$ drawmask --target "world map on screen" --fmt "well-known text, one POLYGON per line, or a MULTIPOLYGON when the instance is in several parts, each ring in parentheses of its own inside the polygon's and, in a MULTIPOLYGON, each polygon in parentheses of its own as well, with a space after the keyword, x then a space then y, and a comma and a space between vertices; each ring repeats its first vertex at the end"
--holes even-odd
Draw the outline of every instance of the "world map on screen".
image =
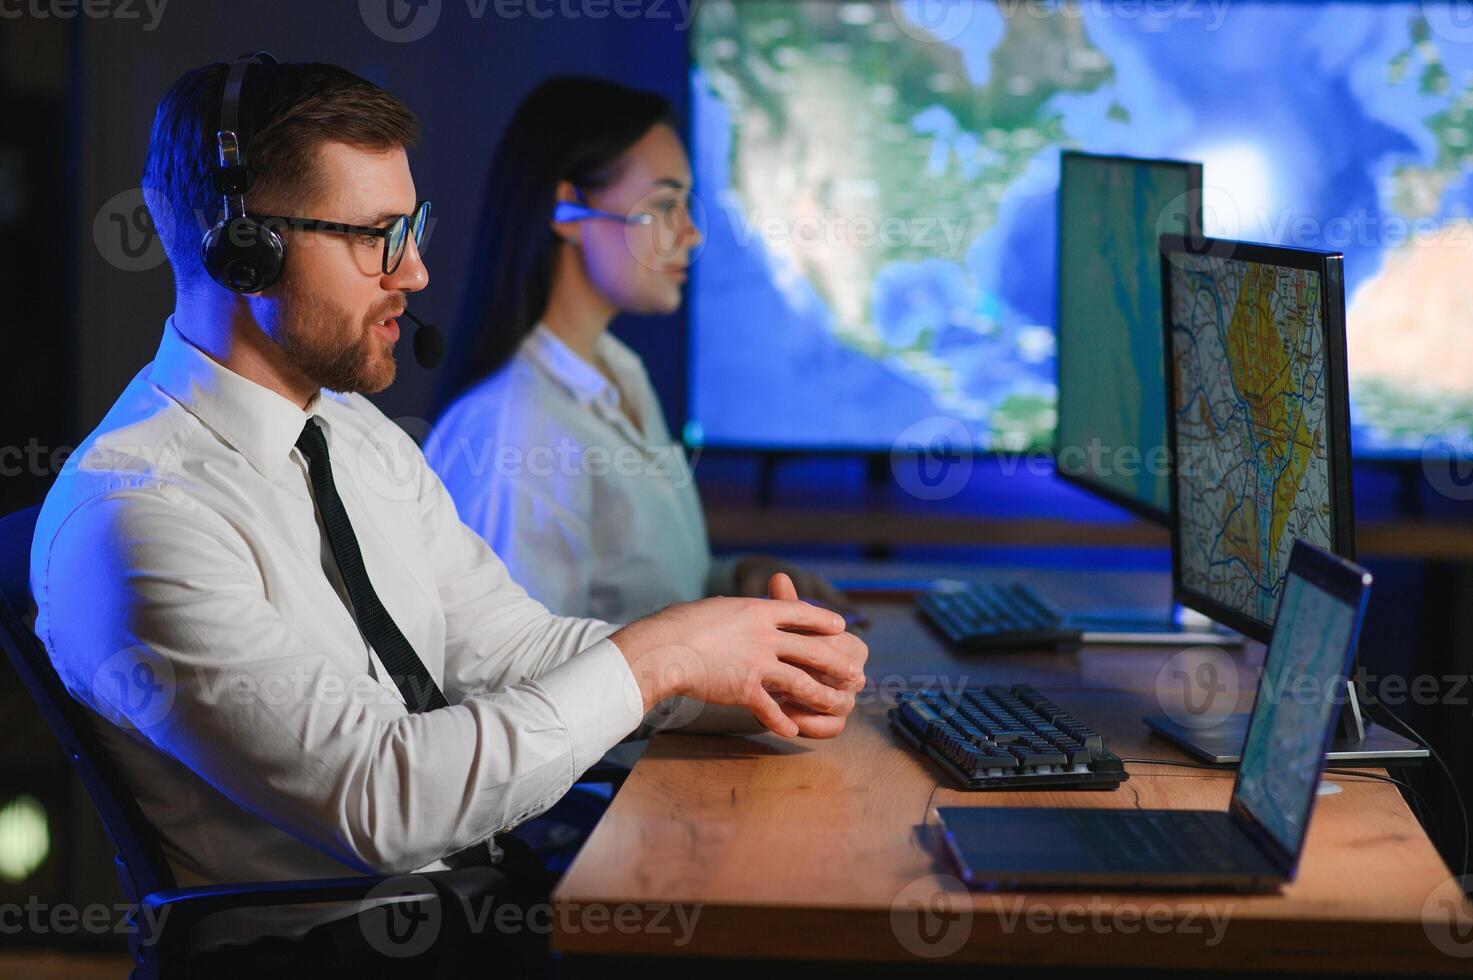
POLYGON ((1433 433, 1465 438, 1473 415, 1473 300, 1463 294, 1473 268, 1473 44, 1421 3, 1266 3, 1139 5, 738 0, 704 0, 692 33, 692 155, 707 244, 693 267, 687 439, 694 444, 889 449, 920 421, 938 416, 957 421, 979 449, 1048 445, 1056 421, 1055 308, 1056 192, 1061 148, 1203 162, 1206 231, 1222 236, 1342 251, 1345 255, 1353 433, 1356 453, 1419 453, 1433 433))

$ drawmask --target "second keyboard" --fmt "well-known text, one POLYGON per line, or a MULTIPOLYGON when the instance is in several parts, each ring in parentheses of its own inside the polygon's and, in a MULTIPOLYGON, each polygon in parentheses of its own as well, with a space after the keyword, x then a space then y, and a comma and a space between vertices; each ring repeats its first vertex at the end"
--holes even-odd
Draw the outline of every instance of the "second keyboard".
POLYGON ((963 788, 1114 788, 1128 778, 1121 760, 1105 746, 1102 735, 1028 684, 970 687, 949 693, 933 690, 901 693, 889 715, 893 726, 911 744, 941 765, 963 788))

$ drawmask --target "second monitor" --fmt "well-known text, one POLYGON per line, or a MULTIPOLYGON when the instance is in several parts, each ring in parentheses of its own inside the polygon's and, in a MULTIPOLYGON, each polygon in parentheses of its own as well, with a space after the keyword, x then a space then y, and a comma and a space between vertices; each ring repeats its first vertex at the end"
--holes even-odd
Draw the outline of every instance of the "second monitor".
MULTIPOLYGON (((1347 559, 1354 557, 1343 267, 1340 253, 1164 234, 1160 240, 1160 275, 1167 389, 1167 435, 1174 466, 1170 483, 1173 586, 1176 599, 1258 641, 1269 642, 1296 540, 1300 539, 1347 559)), ((1329 756, 1337 762, 1371 764, 1393 759, 1426 757, 1426 749, 1368 725, 1362 718, 1353 684, 1329 756)), ((1198 728, 1163 714, 1145 719, 1150 727, 1201 757, 1220 763, 1238 760, 1247 716, 1233 715, 1198 728)))
MULTIPOLYGON (((1055 470, 1062 479, 1165 527, 1169 517, 1168 457, 1158 241, 1162 233, 1200 234, 1203 169, 1201 163, 1066 151, 1061 154, 1058 199, 1058 246, 1056 308, 1058 405, 1053 455, 1055 470)), ((1121 609, 1071 614, 1086 642, 1235 644, 1237 638, 1201 624, 1190 632, 1182 628, 1183 611, 1168 606, 1150 609, 1121 609)))
POLYGON ((1161 233, 1189 233, 1200 226, 1202 165, 1191 162, 1141 159, 1067 151, 1061 154, 1058 202, 1058 248, 1056 305, 1058 409, 1053 455, 1058 476, 1161 525, 1167 524, 1169 503, 1158 240, 1161 233))

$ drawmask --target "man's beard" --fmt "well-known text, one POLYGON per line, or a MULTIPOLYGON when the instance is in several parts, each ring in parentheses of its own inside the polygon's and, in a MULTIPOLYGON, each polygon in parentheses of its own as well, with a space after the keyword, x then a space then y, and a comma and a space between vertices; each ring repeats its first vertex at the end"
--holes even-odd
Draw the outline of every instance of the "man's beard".
POLYGON ((365 320, 357 322, 349 311, 320 296, 310 296, 289 276, 284 284, 279 316, 278 341, 289 362, 315 385, 340 393, 376 393, 388 387, 396 376, 396 365, 393 348, 373 331, 370 324, 403 308, 403 299, 391 300, 372 312, 365 320))

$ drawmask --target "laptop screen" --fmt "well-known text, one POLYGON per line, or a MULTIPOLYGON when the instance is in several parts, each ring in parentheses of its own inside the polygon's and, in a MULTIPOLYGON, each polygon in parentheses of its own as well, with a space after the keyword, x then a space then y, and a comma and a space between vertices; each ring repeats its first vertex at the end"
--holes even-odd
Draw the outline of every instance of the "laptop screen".
POLYGON ((1302 844, 1331 732, 1346 695, 1346 676, 1350 667, 1370 579, 1365 571, 1298 542, 1293 551, 1248 730, 1233 799, 1233 811, 1255 823, 1282 850, 1292 866, 1302 844))

